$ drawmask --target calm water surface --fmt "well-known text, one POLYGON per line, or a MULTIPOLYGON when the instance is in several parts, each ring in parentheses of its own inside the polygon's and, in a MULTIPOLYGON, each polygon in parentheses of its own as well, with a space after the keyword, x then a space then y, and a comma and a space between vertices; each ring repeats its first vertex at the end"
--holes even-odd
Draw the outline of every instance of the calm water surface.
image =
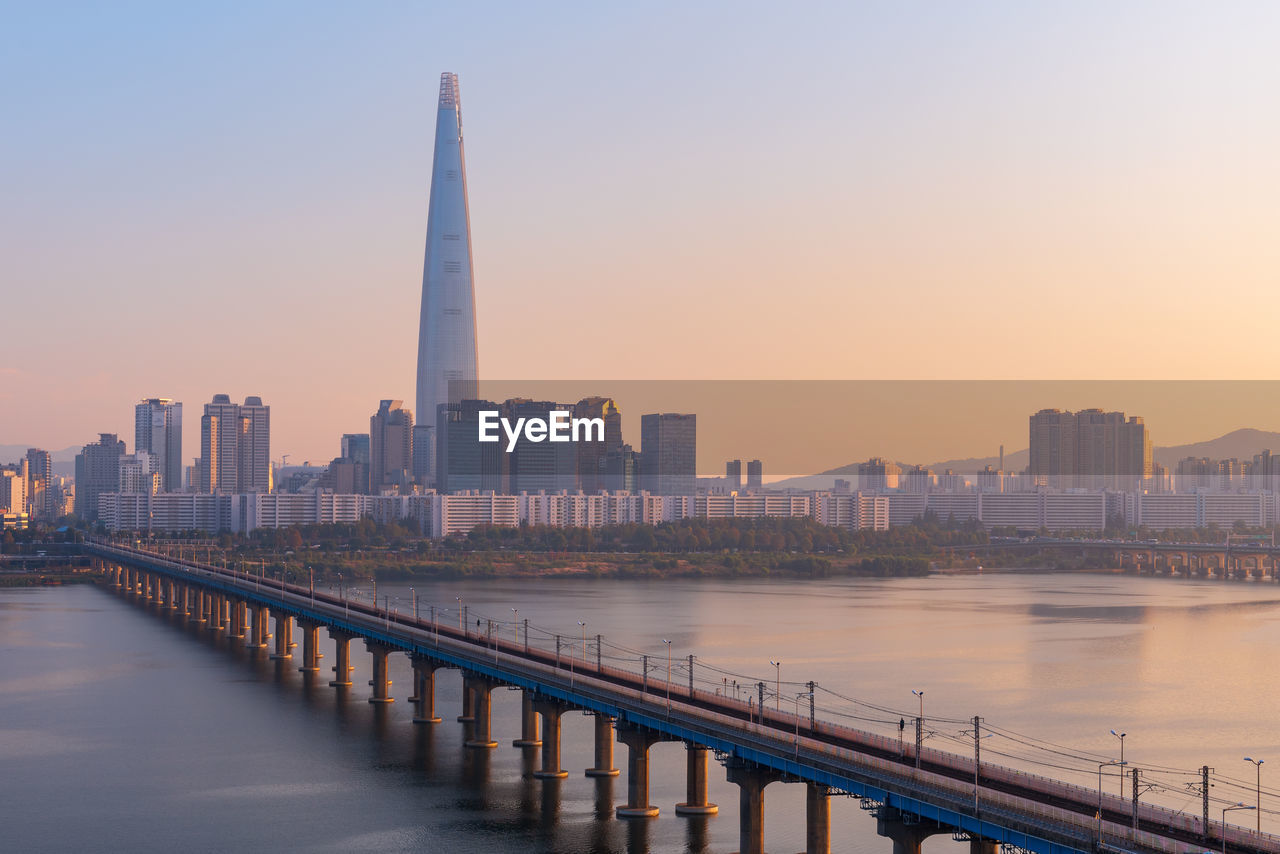
MULTIPOLYGON (((322 632, 323 669, 317 681, 297 671, 298 661, 275 662, 103 589, 73 587, 0 590, 0 803, 4 805, 3 850, 220 851, 734 851, 737 844, 737 792, 714 767, 710 794, 722 811, 710 819, 676 818, 672 806, 685 798, 682 745, 661 742, 652 749, 651 799, 662 815, 647 822, 619 822, 610 809, 625 796, 625 778, 597 780, 580 775, 592 762, 591 719, 573 712, 564 717, 563 782, 526 779, 535 757, 509 744, 519 731, 519 692, 495 691, 493 724, 498 750, 463 750, 458 672, 437 673, 437 709, 446 722, 432 727, 411 724, 408 659, 392 657, 394 705, 368 705, 369 657, 353 643, 354 689, 329 689, 332 647, 322 632)), ((897 718, 917 713, 912 688, 922 689, 930 746, 966 752, 971 744, 960 721, 977 713, 1002 733, 984 741, 984 758, 1096 786, 1096 764, 1032 747, 1036 738, 1105 759, 1119 754, 1111 729, 1127 732, 1124 758, 1145 768, 1217 768, 1215 799, 1253 803, 1254 770, 1244 755, 1280 760, 1272 661, 1280 639, 1280 588, 1270 585, 1096 575, 1006 573, 890 580, 778 581, 506 580, 415 585, 420 611, 456 621, 457 596, 476 614, 510 622, 512 615, 563 633, 568 654, 582 655, 579 620, 586 622, 591 656, 597 631, 611 644, 652 652, 659 680, 665 676, 664 637, 681 656, 773 683, 778 660, 785 705, 809 678, 835 694, 819 692, 823 715, 896 736, 897 718)), ((804 850, 803 786, 777 783, 766 790, 766 847, 772 851, 804 850)), ((833 802, 834 850, 883 854, 890 849, 855 800, 833 802)), ((1191 776, 1150 771, 1163 788, 1143 796, 1198 813, 1199 797, 1184 789, 1191 776)), ((377 590, 403 612, 410 610, 410 588, 401 584, 377 590)), ((943 834, 925 843, 932 852, 966 851, 943 834)), ((1280 822, 1267 811, 1263 829, 1280 830, 1280 822)))

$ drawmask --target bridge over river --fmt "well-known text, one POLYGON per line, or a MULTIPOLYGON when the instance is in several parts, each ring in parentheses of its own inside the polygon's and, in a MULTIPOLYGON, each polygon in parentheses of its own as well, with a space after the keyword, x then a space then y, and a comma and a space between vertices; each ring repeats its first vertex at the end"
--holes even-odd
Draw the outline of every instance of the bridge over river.
POLYGON ((1242 580, 1246 579, 1280 581, 1280 548, 1269 542, 1241 541, 1221 543, 1129 541, 1075 538, 1035 537, 1022 540, 996 541, 980 545, 948 548, 954 555, 975 557, 990 553, 1034 554, 1047 552, 1104 559, 1114 567, 1143 574, 1242 580))
POLYGON ((434 703, 434 673, 441 668, 459 668, 464 676, 463 709, 467 749, 490 750, 499 746, 491 726, 491 693, 502 685, 522 690, 522 724, 514 745, 540 752, 539 779, 568 776, 560 764, 561 716, 574 711, 594 716, 594 764, 587 776, 614 775, 614 740, 626 747, 627 800, 615 808, 618 817, 639 822, 658 814, 660 807, 649 802, 648 751, 658 741, 681 741, 687 747, 687 798, 673 808, 677 814, 708 814, 718 809, 707 800, 710 759, 713 755, 740 790, 740 851, 761 852, 766 786, 776 782, 806 786, 807 852, 830 851, 830 798, 850 795, 876 817, 878 833, 892 841, 894 854, 919 854, 923 839, 938 833, 969 841, 972 854, 994 854, 1001 845, 1011 854, 1084 852, 1189 854, 1211 850, 1232 854, 1280 853, 1280 839, 1220 821, 1210 815, 1207 796, 1200 816, 1186 814, 982 761, 976 725, 973 757, 922 747, 918 719, 915 745, 817 718, 811 691, 795 698, 792 710, 696 687, 691 657, 688 684, 650 678, 654 668, 642 661, 639 672, 603 662, 598 651, 594 662, 572 655, 531 643, 529 629, 499 638, 490 621, 475 625, 463 608, 456 620, 405 614, 256 575, 94 541, 81 547, 111 588, 149 610, 184 615, 216 637, 229 637, 280 659, 293 659, 295 625, 301 640, 300 670, 319 672, 321 628, 335 645, 332 687, 351 692, 351 641, 361 640, 373 663, 369 703, 391 703, 388 656, 409 655, 413 671, 414 726, 440 722, 434 703))

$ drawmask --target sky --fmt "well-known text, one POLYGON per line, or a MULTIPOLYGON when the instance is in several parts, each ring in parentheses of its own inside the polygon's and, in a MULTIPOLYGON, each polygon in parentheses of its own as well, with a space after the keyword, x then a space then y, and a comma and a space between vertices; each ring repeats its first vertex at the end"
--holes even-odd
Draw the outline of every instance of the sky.
MULTIPOLYGON (((514 3, 4 3, 0 43, 0 342, 0 443, 65 448, 114 430, 132 446, 132 405, 142 397, 175 397, 186 404, 185 456, 198 455, 199 408, 215 394, 258 395, 272 407, 272 457, 324 462, 337 454, 340 433, 364 431, 380 397, 412 400, 436 95, 442 70, 459 74, 468 172, 482 379, 596 379, 605 395, 611 380, 726 379, 1276 379, 1275 317, 1280 316, 1279 163, 1280 5, 1272 3, 1096 2, 1044 4, 979 2, 536 4, 514 3)), ((1023 447, 1027 422, 993 425, 991 442, 1023 447)), ((1169 421, 1152 432, 1169 443, 1209 438, 1169 421)), ((1270 412, 1255 423, 1221 425, 1280 429, 1270 412)))

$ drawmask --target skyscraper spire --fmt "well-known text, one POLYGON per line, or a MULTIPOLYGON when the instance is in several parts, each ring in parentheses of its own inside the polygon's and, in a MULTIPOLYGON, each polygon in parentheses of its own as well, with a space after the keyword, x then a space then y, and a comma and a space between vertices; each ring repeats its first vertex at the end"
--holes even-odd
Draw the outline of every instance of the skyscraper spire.
POLYGON ((414 473, 419 482, 431 482, 435 463, 435 433, 437 405, 450 401, 450 383, 454 383, 454 398, 474 397, 478 374, 472 255, 458 82, 456 74, 446 72, 441 76, 425 250, 417 373, 416 407, 419 426, 414 429, 414 473))

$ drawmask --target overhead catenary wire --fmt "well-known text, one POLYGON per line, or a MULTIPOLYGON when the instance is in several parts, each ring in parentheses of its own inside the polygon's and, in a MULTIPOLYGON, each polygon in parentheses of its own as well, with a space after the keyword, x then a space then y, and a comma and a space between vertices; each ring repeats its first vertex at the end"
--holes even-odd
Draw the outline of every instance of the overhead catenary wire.
MULTIPOLYGON (((709 690, 740 702, 757 700, 762 685, 765 700, 789 700, 791 694, 811 689, 827 700, 814 703, 814 710, 826 718, 896 731, 903 720, 917 718, 917 711, 897 708, 839 692, 829 686, 792 679, 778 681, 775 674, 763 676, 740 671, 694 656, 691 675, 688 653, 670 657, 671 680, 683 688, 692 683, 697 690, 709 690)), ((510 642, 508 635, 514 631, 521 641, 549 652, 558 636, 562 656, 580 661, 591 652, 590 665, 597 660, 611 668, 641 674, 647 656, 650 674, 666 671, 668 651, 645 650, 592 635, 585 637, 571 630, 562 631, 525 620, 491 617, 480 611, 466 609, 472 625, 463 627, 473 634, 478 621, 485 627, 485 632, 510 642)), ((1108 754, 1061 744, 983 720, 981 731, 1005 740, 1009 747, 999 748, 994 743, 983 747, 983 757, 998 757, 1011 763, 1075 775, 1083 780, 1097 773, 1097 764, 1112 759, 1108 754)), ((1127 766, 1141 769, 1147 792, 1178 796, 1182 809, 1201 796, 1197 791, 1188 796, 1187 782, 1177 783, 1160 778, 1200 778, 1200 770, 1128 762, 1127 766)), ((972 726, 972 719, 926 714, 925 721, 933 726, 924 731, 924 737, 965 749, 972 745, 971 735, 950 733, 937 725, 972 726)), ((1214 773, 1214 783, 1244 792, 1257 793, 1256 783, 1214 773)), ((436 620, 457 619, 464 609, 447 606, 435 606, 436 620)), ((350 587, 347 593, 357 599, 373 598, 369 592, 350 587)), ((1229 804, 1239 801, 1212 794, 1209 802, 1229 804)), ((1262 795, 1280 799, 1280 790, 1263 787, 1262 795)), ((1262 809, 1267 815, 1280 814, 1280 810, 1262 809)))

